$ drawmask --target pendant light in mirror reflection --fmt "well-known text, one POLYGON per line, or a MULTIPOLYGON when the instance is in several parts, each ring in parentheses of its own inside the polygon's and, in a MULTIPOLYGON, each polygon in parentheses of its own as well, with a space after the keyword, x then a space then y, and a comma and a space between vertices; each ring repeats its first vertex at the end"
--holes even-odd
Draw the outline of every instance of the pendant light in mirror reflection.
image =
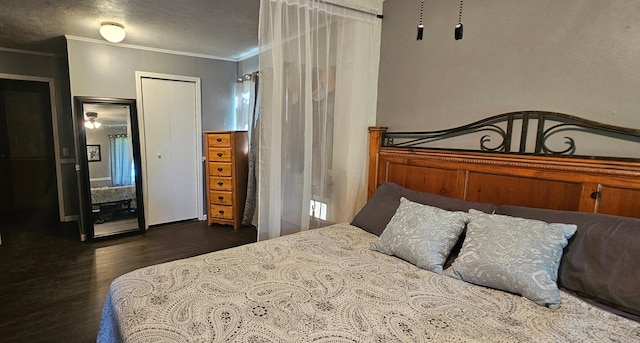
POLYGON ((85 115, 85 119, 84 124, 85 128, 91 129, 95 129, 100 128, 102 124, 98 121, 98 113, 94 112, 86 112, 85 115))

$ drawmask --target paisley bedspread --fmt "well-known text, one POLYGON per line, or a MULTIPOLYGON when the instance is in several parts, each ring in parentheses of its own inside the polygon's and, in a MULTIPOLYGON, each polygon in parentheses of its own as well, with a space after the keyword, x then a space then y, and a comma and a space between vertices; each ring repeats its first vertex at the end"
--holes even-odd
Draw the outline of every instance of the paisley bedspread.
POLYGON ((569 294, 562 292, 562 307, 552 311, 519 296, 470 284, 420 269, 402 260, 369 249, 377 237, 345 223, 332 226, 144 268, 126 274, 114 280, 105 301, 98 342, 427 342, 640 342, 640 324, 598 309, 569 294))
POLYGON ((136 199, 136 194, 135 185, 129 185, 127 186, 118 186, 95 188, 91 188, 91 203, 96 204, 136 199))

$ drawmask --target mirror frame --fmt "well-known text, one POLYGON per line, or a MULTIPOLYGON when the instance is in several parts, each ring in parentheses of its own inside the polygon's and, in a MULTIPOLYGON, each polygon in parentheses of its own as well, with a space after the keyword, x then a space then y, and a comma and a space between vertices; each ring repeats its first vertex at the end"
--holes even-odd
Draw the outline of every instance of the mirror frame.
POLYGON ((141 150, 140 145, 140 136, 138 122, 136 99, 74 96, 74 109, 76 114, 77 142, 79 164, 78 173, 78 181, 80 204, 80 228, 82 229, 81 236, 89 240, 117 236, 123 234, 137 233, 145 231, 144 208, 142 184, 141 150), (138 228, 124 231, 110 235, 95 237, 94 226, 91 219, 92 211, 89 169, 87 152, 86 133, 86 129, 84 125, 84 111, 83 109, 85 104, 101 104, 124 105, 129 107, 129 111, 131 127, 131 139, 133 154, 135 172, 136 194, 138 221, 138 228))

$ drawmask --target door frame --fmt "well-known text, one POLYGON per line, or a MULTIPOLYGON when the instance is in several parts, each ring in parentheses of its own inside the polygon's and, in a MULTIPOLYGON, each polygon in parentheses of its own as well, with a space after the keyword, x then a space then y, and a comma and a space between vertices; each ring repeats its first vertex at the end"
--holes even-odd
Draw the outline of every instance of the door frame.
POLYGON ((198 220, 204 220, 203 181, 202 126, 201 93, 201 79, 196 77, 157 73, 152 72, 136 71, 135 74, 136 84, 137 110, 139 118, 140 139, 140 143, 143 173, 142 178, 144 206, 147 210, 145 212, 145 230, 149 228, 149 218, 147 217, 149 213, 148 200, 147 160, 145 128, 144 119, 144 111, 143 107, 144 101, 142 89, 142 80, 146 78, 165 80, 169 81, 190 82, 194 83, 196 88, 195 93, 196 97, 195 128, 194 134, 196 147, 196 162, 197 198, 197 216, 198 220))
POLYGON ((62 173, 62 164, 75 164, 75 158, 68 157, 64 159, 61 158, 60 153, 59 131, 57 109, 57 105, 54 78, 14 74, 0 73, 0 79, 4 79, 22 81, 30 81, 48 83, 51 111, 51 117, 53 134, 54 152, 56 176, 59 218, 61 222, 66 222, 76 220, 78 219, 78 215, 67 215, 65 211, 64 192, 62 173))

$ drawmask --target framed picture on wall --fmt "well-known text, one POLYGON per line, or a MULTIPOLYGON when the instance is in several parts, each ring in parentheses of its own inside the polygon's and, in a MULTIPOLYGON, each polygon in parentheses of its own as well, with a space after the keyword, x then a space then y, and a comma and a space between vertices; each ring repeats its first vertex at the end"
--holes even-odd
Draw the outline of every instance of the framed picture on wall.
POLYGON ((100 145, 87 145, 87 150, 88 162, 96 162, 101 161, 101 152, 100 145))

